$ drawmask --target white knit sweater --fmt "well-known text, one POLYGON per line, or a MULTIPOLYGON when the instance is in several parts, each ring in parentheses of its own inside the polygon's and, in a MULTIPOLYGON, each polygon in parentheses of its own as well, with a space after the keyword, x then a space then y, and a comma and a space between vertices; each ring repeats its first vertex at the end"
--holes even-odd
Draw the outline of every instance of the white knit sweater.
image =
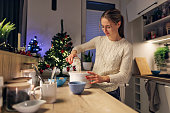
POLYGON ((92 71, 102 76, 104 76, 108 75, 110 78, 110 83, 105 82, 101 83, 93 84, 93 87, 99 87, 103 90, 107 92, 113 91, 114 90, 118 88, 119 84, 126 83, 128 82, 131 75, 131 71, 133 55, 133 49, 131 44, 124 38, 118 41, 112 41, 107 38, 109 37, 103 36, 99 36, 94 38, 88 42, 78 46, 74 47, 73 50, 77 50, 77 52, 78 54, 87 50, 94 49, 96 49, 96 52, 95 63, 92 71))

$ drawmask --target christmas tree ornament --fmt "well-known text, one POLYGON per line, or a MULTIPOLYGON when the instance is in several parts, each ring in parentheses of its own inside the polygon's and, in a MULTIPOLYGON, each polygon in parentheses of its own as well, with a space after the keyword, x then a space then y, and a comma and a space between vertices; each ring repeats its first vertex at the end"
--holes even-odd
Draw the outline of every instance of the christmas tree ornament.
POLYGON ((27 47, 27 51, 29 51, 33 56, 37 56, 37 53, 42 50, 39 46, 38 44, 37 37, 38 36, 34 36, 34 39, 30 39, 32 40, 30 41, 28 46, 27 47))

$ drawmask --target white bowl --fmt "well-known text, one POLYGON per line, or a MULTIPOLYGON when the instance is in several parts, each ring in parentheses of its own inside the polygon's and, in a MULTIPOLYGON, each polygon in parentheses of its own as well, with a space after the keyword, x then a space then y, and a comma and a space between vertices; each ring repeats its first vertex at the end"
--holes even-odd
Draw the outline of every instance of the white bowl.
POLYGON ((90 88, 91 86, 90 81, 85 78, 87 77, 84 77, 90 75, 90 74, 86 72, 88 71, 71 71, 73 72, 69 72, 70 78, 70 82, 75 81, 86 82, 85 88, 90 88))
POLYGON ((44 104, 45 103, 47 102, 44 100, 29 100, 27 101, 26 101, 16 104, 15 103, 12 107, 18 111, 24 113, 31 113, 35 112, 39 109, 40 105, 44 104))

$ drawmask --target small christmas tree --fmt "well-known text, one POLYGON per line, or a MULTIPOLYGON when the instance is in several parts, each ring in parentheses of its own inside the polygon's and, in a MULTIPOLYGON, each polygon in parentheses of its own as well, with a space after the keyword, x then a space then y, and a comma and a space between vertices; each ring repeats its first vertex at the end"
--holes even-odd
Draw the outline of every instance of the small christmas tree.
POLYGON ((50 49, 45 53, 44 57, 44 61, 40 61, 38 67, 41 74, 43 71, 44 70, 51 67, 51 68, 56 67, 59 69, 60 69, 60 71, 59 75, 56 76, 68 76, 63 74, 63 68, 69 66, 70 64, 65 60, 68 56, 70 53, 73 47, 72 48, 72 44, 71 39, 69 35, 67 35, 67 32, 64 32, 63 34, 63 20, 61 20, 61 33, 56 34, 52 39, 51 43, 52 45, 50 49))
POLYGON ((36 53, 42 50, 39 46, 38 44, 37 37, 38 36, 34 36, 34 39, 30 39, 32 40, 29 42, 28 48, 27 46, 27 51, 29 51, 31 53, 36 53))

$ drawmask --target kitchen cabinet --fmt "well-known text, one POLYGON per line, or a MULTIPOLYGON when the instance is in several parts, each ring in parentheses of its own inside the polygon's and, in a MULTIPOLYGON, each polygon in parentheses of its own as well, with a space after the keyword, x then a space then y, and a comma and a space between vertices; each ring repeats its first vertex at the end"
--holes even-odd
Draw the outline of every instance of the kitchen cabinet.
POLYGON ((166 26, 169 22, 170 24, 170 1, 167 1, 162 4, 158 6, 150 11, 143 15, 143 28, 144 36, 144 40, 147 40, 153 43, 163 43, 169 41, 170 41, 170 35, 167 30, 166 26))
POLYGON ((151 10, 158 6, 168 0, 131 0, 129 4, 127 6, 127 10, 128 22, 132 22, 132 21, 146 13, 151 10))
POLYGON ((157 0, 158 2, 157 6, 158 5, 160 5, 165 2, 169 0, 157 0))
POLYGON ((1 51, 0 49, 0 76, 3 76, 3 78, 5 82, 15 77, 17 77, 21 76, 21 70, 24 69, 28 69, 32 68, 31 65, 25 65, 25 63, 33 63, 37 64, 39 60, 38 58, 28 56, 24 55, 17 54, 5 51, 1 51))
POLYGON ((127 5, 127 9, 128 21, 131 22, 137 18, 141 16, 147 12, 148 11, 154 8, 155 6, 156 8, 156 5, 157 1, 155 0, 133 0, 127 5))
MULTIPOLYGON (((165 94, 166 93, 165 90, 165 86, 170 86, 170 78, 157 77, 153 76, 146 76, 148 75, 143 76, 135 74, 131 77, 135 80, 134 81, 133 83, 129 83, 130 85, 133 84, 134 88, 134 91, 131 91, 135 94, 139 94, 138 97, 133 96, 135 97, 134 102, 136 105, 139 104, 140 104, 140 109, 136 110, 138 111, 141 113, 150 113, 149 110, 149 105, 148 96, 145 89, 145 84, 147 80, 150 80, 156 82, 158 86, 158 90, 161 103, 160 106, 159 110, 155 113, 170 113, 168 102, 168 98, 170 98, 170 97, 165 94), (135 88, 137 84, 137 86, 139 87, 135 88)), ((135 111, 137 108, 135 108, 139 106, 137 106, 134 107, 135 111)), ((130 96, 129 94, 128 96, 130 96)))
POLYGON ((145 88, 146 79, 135 77, 134 76, 135 82, 134 86, 135 92, 135 100, 134 98, 135 102, 134 104, 135 106, 134 107, 136 108, 134 109, 140 113, 150 113, 149 110, 149 104, 147 94, 145 88))

